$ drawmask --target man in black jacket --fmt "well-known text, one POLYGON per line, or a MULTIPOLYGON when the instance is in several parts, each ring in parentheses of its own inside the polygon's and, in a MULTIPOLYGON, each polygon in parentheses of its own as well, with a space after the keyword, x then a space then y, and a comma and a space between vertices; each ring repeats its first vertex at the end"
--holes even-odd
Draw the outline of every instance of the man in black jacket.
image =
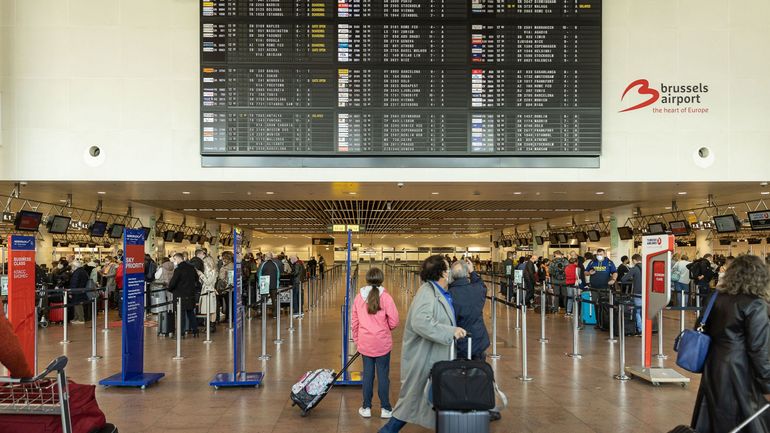
MULTIPOLYGON (((450 282, 448 288, 452 298, 452 303, 455 313, 457 326, 465 329, 472 338, 471 359, 486 361, 486 351, 490 344, 490 338, 484 322, 483 312, 486 301, 487 289, 482 279, 474 270, 473 262, 466 257, 464 260, 453 263, 450 269, 450 282)), ((457 341, 456 349, 458 358, 467 358, 467 339, 462 339, 457 341)), ((499 410, 495 409, 490 412, 490 417, 493 421, 501 419, 499 410)))
POLYGON ((505 279, 501 286, 501 293, 506 295, 508 301, 510 302, 515 295, 515 290, 513 286, 514 270, 516 269, 515 254, 513 251, 508 251, 506 260, 502 264, 503 269, 502 269, 505 276, 505 279))
POLYGON ((257 282, 257 288, 261 287, 261 281, 264 280, 269 279, 269 294, 273 307, 273 316, 276 318, 280 310, 279 302, 277 298, 277 290, 280 278, 282 266, 281 262, 274 258, 272 252, 267 252, 265 255, 265 260, 261 265, 258 271, 257 282))
POLYGON ((538 255, 533 255, 528 258, 525 264, 524 274, 523 272, 524 287, 526 291, 526 298, 525 303, 531 308, 533 308, 532 304, 534 299, 535 293, 535 289, 537 274, 537 268, 535 264, 538 259, 538 255))
POLYGON ((184 314, 184 332, 190 332, 197 335, 197 323, 194 310, 196 303, 195 295, 199 279, 195 268, 184 260, 182 254, 177 253, 172 257, 172 261, 175 265, 175 269, 168 286, 168 291, 172 293, 175 304, 177 306, 178 299, 182 299, 181 311, 176 314, 184 314))
POLYGON ((636 335, 641 335, 642 327, 641 311, 642 303, 642 257, 638 254, 634 254, 632 257, 633 265, 624 275, 620 281, 623 283, 632 283, 632 289, 634 304, 634 314, 636 330, 636 335))

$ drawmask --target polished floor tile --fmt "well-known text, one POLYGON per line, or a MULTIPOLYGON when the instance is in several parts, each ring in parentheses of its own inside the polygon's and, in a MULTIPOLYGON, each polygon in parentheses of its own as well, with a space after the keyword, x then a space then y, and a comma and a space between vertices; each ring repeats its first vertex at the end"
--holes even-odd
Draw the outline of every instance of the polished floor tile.
MULTIPOLYGON (((295 332, 288 332, 288 319, 285 314, 281 323, 283 344, 275 345, 275 322, 270 320, 267 327, 267 351, 272 358, 264 362, 257 359, 261 352, 261 318, 255 317, 245 323, 247 370, 266 372, 264 384, 258 389, 214 389, 207 384, 215 373, 231 369, 232 347, 227 326, 220 325, 211 344, 203 344, 204 337, 184 339, 180 344, 184 360, 174 361, 176 340, 156 336, 156 328, 145 328, 145 371, 166 373, 160 383, 145 390, 97 387, 97 398, 109 421, 118 425, 121 433, 168 432, 204 433, 261 432, 375 432, 383 425, 376 396, 374 402, 374 417, 365 421, 356 412, 361 403, 360 387, 336 387, 308 417, 302 417, 289 399, 290 386, 306 371, 317 368, 339 368, 341 348, 340 325, 340 306, 344 290, 328 291, 317 308, 307 312, 304 319, 294 321, 295 332)), ((561 316, 546 316, 545 328, 549 343, 539 343, 541 318, 532 312, 527 315, 528 333, 528 373, 534 380, 525 384, 516 378, 522 374, 522 332, 515 329, 515 311, 498 306, 497 349, 502 358, 489 361, 495 369, 499 384, 511 402, 502 412, 503 420, 492 424, 492 432, 660 432, 688 422, 698 385, 698 376, 685 388, 674 385, 653 386, 638 379, 622 383, 612 377, 618 372, 619 344, 606 342, 608 334, 588 327, 580 333, 579 342, 583 359, 575 360, 563 355, 572 349, 571 322, 561 316)), ((40 364, 62 353, 69 357, 68 376, 77 382, 94 383, 120 370, 121 339, 119 327, 102 333, 103 317, 99 315, 97 337, 98 351, 104 358, 94 362, 86 360, 90 354, 90 324, 70 326, 70 344, 61 344, 62 326, 53 326, 40 331, 40 364)), ((664 352, 670 356, 664 365, 673 366, 672 340, 679 330, 678 314, 666 314, 664 330, 664 352)), ((401 328, 394 335, 396 341, 391 368, 391 398, 394 404, 398 396, 401 328)), ((628 366, 639 362, 640 338, 629 337, 626 342, 626 359, 628 366)), ((410 297, 392 281, 389 285, 404 320, 410 297)), ((409 426, 403 432, 426 432, 421 427, 409 426)), ((487 326, 491 328, 490 311, 487 307, 487 326)))

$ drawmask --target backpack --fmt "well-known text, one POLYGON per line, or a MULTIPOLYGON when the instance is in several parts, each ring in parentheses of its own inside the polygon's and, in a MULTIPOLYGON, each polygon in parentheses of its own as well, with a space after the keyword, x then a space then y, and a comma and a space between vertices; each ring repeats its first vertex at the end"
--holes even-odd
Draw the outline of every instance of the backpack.
POLYGON ((155 275, 157 271, 157 266, 156 262, 151 260, 148 264, 147 268, 145 271, 145 278, 146 282, 150 283, 154 281, 155 279, 155 275))
POLYGON ((701 275, 701 263, 700 263, 702 259, 699 259, 694 261, 686 266, 689 272, 689 274, 691 281, 697 281, 699 276, 701 275))

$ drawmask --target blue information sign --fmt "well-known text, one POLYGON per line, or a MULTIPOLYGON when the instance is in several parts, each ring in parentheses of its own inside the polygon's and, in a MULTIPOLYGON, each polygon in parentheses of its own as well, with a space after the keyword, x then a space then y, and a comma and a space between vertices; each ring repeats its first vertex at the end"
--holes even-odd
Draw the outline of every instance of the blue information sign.
POLYGON ((124 235, 123 279, 122 328, 122 372, 100 381, 100 385, 109 386, 145 387, 160 380, 164 375, 163 373, 144 373, 143 368, 145 288, 144 269, 144 229, 126 229, 124 235))

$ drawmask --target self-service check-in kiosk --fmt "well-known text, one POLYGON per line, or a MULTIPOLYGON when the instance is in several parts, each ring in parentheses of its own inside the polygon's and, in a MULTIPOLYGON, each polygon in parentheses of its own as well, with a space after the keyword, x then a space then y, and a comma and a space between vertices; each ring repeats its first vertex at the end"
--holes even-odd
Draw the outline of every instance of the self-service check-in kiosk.
POLYGON ((653 320, 660 314, 670 301, 671 295, 671 266, 675 240, 673 235, 654 235, 652 236, 644 236, 642 240, 642 285, 643 283, 641 314, 642 324, 642 332, 641 365, 627 368, 628 372, 635 376, 648 381, 657 386, 662 383, 679 383, 683 386, 691 380, 671 368, 653 367, 651 362, 652 354, 652 340, 653 320))

